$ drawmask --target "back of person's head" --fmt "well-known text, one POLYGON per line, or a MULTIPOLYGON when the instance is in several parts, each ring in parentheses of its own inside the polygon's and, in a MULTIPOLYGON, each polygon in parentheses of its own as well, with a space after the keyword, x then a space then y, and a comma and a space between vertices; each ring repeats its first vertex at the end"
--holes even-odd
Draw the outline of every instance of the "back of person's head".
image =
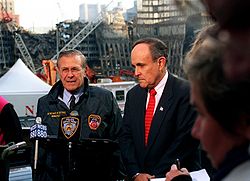
POLYGON ((155 62, 157 59, 158 58, 162 56, 166 58, 167 61, 168 55, 168 49, 166 44, 162 41, 156 38, 144 38, 137 40, 132 46, 132 50, 136 45, 141 44, 148 44, 149 46, 150 51, 151 51, 152 58, 155 62))
POLYGON ((234 83, 228 81, 224 74, 222 61, 223 47, 218 41, 209 37, 205 39, 195 53, 188 57, 184 66, 184 70, 186 73, 190 81, 198 86, 201 94, 202 99, 207 110, 216 121, 226 130, 231 133, 235 133, 235 129, 239 126, 240 122, 243 124, 248 125, 250 124, 250 93, 250 81, 246 80, 240 82, 234 83))
POLYGON ((250 13, 249 8, 250 10, 250 1, 248 0, 201 0, 201 1, 205 6, 210 15, 218 22, 223 29, 241 29, 250 28, 250 21, 246 21, 246 17, 249 17, 250 13))
POLYGON ((206 39, 206 38, 211 37, 216 37, 218 32, 219 28, 218 24, 215 23, 207 26, 206 26, 200 30, 198 34, 196 36, 195 40, 192 45, 191 49, 187 52, 186 57, 187 60, 188 58, 189 57, 193 55, 191 54, 195 54, 198 49, 199 49, 201 45, 206 39))

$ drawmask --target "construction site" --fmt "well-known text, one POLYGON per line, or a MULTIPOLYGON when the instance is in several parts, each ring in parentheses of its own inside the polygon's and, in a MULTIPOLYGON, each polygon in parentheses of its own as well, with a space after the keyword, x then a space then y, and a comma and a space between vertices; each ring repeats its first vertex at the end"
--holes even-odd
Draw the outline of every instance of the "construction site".
POLYGON ((123 15, 124 10, 118 7, 108 10, 105 7, 94 20, 87 22, 67 20, 57 23, 56 28, 45 34, 36 34, 24 29, 19 26, 19 18, 13 10, 14 0, 2 0, 0 3, 1 8, 0 13, 0 74, 2 75, 15 63, 18 58, 21 58, 31 71, 48 83, 53 84, 56 80, 52 77, 57 56, 62 51, 68 49, 78 49, 86 56, 89 68, 89 77, 93 83, 98 78, 103 78, 110 77, 117 81, 128 80, 133 79, 133 69, 130 63, 130 53, 133 42, 140 38, 147 37, 156 37, 162 40, 167 44, 169 49, 168 62, 168 70, 172 73, 178 76, 183 77, 182 65, 185 54, 188 51, 196 33, 204 26, 210 24, 210 20, 208 16, 203 13, 203 9, 198 0, 139 0, 135 1, 136 15, 130 20, 126 22, 123 15))

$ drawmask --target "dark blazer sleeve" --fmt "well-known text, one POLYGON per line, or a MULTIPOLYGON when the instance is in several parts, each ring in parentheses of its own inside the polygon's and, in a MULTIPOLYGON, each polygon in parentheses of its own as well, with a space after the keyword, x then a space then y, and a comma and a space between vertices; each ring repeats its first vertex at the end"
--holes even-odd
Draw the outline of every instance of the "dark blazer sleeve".
POLYGON ((139 167, 135 149, 133 136, 133 132, 131 128, 130 122, 131 118, 131 107, 133 107, 133 102, 135 98, 133 94, 134 93, 130 91, 127 93, 124 111, 123 122, 121 133, 119 138, 119 142, 121 150, 123 161, 126 168, 126 170, 128 177, 131 177, 137 173, 141 172, 139 167))

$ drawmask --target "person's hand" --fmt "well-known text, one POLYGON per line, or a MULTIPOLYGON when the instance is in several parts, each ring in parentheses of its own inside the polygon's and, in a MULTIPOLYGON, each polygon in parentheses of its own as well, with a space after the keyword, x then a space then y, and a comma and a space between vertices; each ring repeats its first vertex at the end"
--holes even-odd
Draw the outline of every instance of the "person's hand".
POLYGON ((176 165, 174 163, 171 167, 171 170, 170 171, 166 173, 166 181, 170 181, 175 177, 181 175, 189 175, 189 173, 187 169, 186 168, 182 168, 179 170, 178 170, 176 165))
POLYGON ((136 177, 134 180, 135 181, 148 181, 150 179, 155 178, 155 176, 144 173, 141 173, 137 176, 136 177))

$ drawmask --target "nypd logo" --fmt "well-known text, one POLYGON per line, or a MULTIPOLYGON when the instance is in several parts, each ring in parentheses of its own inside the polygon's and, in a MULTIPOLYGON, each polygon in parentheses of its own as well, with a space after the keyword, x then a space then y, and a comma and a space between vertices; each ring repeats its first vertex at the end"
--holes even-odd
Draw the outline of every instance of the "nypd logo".
POLYGON ((63 117, 61 120, 61 128, 62 132, 65 137, 65 138, 70 139, 76 132, 79 126, 79 118, 75 117, 68 116, 70 117, 63 117))

